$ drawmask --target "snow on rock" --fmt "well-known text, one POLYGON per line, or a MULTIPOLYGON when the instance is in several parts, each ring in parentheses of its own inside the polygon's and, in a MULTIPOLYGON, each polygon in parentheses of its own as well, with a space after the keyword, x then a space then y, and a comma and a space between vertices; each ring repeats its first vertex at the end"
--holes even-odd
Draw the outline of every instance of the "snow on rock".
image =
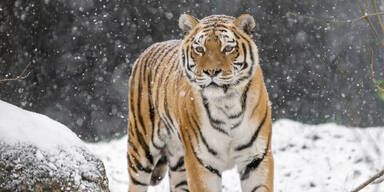
MULTIPOLYGON (((307 125, 289 120, 279 120, 273 124, 273 149, 275 164, 275 192, 299 192, 303 191, 308 192, 322 192, 326 191, 339 192, 344 192, 349 191, 363 182, 384 168, 384 128, 349 128, 333 124, 311 125, 307 125)), ((110 181, 110 190, 113 192, 126 192, 129 181, 127 170, 126 152, 127 142, 127 136, 107 143, 88 144, 89 149, 95 153, 104 163, 106 167, 107 175, 110 181)), ((223 192, 241 192, 239 177, 235 169, 223 172, 223 192)), ((168 178, 166 177, 158 186, 150 187, 149 192, 169 192, 168 178)), ((384 183, 371 184, 360 192, 380 192, 384 191, 384 183)))
POLYGON ((76 135, 63 125, 43 115, 27 111, 7 103, 0 100, 0 191, 105 191, 109 191, 108 186, 108 180, 106 176, 103 163, 92 154, 88 150, 84 144, 76 135))

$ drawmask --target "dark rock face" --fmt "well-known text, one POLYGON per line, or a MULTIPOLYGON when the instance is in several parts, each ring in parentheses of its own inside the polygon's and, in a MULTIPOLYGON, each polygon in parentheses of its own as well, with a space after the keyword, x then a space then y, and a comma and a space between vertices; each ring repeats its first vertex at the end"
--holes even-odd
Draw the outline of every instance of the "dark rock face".
POLYGON ((108 182, 103 163, 85 150, 80 148, 75 148, 70 152, 58 149, 58 152, 47 152, 30 145, 23 144, 9 145, 2 142, 0 144, 0 191, 13 191, 17 192, 22 191, 32 191, 36 192, 49 191, 59 191, 104 192, 108 192, 108 182))
MULTIPOLYGON (((128 79, 131 67, 138 55, 153 42, 183 38, 177 24, 179 14, 186 12, 199 18, 214 14, 223 14, 238 16, 242 13, 249 13, 254 16, 257 24, 253 37, 260 49, 261 63, 270 97, 272 101, 274 119, 289 118, 309 123, 335 122, 352 126, 372 126, 383 125, 384 101, 379 99, 370 79, 368 44, 374 41, 364 21, 351 24, 330 24, 287 14, 293 12, 320 18, 333 18, 344 20, 359 17, 360 13, 355 1, 342 0, 338 1, 328 0, 321 1, 271 0, 250 1, 242 0, 227 1, 221 0, 160 1, 122 0, 99 1, 93 0, 29 0, 0 1, 0 77, 15 77, 28 63, 30 74, 27 79, 19 82, 8 82, 0 85, 0 99, 7 101, 30 110, 45 114, 63 123, 86 140, 98 140, 104 138, 117 137, 126 133, 127 121, 127 105, 128 79)), ((377 79, 384 79, 384 65, 376 64, 377 79)), ((376 49, 376 63, 383 63, 383 50, 376 49)))

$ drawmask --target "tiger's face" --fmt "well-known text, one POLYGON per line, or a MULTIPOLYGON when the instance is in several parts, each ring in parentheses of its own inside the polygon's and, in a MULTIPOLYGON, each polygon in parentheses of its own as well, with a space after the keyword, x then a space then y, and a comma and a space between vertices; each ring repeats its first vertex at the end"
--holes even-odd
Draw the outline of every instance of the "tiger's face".
POLYGON ((257 48, 251 37, 251 31, 255 25, 253 18, 249 15, 243 15, 236 19, 226 16, 210 16, 205 18, 200 21, 188 15, 184 14, 179 18, 179 25, 182 30, 187 33, 183 42, 181 50, 181 62, 184 73, 190 83, 201 89, 210 88, 214 88, 226 90, 231 87, 250 80, 254 74, 258 60, 257 48))

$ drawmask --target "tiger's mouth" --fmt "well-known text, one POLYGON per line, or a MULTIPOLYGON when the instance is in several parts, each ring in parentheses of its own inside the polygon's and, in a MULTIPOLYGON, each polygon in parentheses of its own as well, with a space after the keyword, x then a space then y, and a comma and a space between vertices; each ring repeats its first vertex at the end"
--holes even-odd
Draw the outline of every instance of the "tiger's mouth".
POLYGON ((231 86, 231 83, 219 84, 216 82, 215 81, 211 81, 211 82, 207 84, 203 84, 199 85, 202 89, 222 89, 225 94, 231 86))

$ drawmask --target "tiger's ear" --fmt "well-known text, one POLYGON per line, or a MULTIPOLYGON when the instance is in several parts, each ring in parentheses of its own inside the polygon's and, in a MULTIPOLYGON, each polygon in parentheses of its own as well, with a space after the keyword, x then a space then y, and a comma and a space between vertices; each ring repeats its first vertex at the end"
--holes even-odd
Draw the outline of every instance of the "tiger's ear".
POLYGON ((182 14, 179 19, 179 28, 185 33, 187 33, 195 27, 199 22, 199 20, 190 15, 186 14, 182 14))
POLYGON ((255 22, 253 17, 251 15, 247 14, 243 14, 237 18, 236 19, 234 22, 235 26, 244 31, 246 34, 251 35, 252 35, 253 30, 255 26, 255 22))

